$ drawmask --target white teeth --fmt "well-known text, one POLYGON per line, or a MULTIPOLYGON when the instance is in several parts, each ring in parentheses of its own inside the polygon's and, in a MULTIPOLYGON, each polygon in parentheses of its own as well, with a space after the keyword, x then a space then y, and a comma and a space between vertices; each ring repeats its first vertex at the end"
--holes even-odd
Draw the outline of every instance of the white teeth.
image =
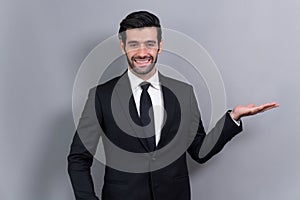
POLYGON ((136 63, 141 64, 145 64, 150 62, 152 60, 150 59, 134 59, 136 63))

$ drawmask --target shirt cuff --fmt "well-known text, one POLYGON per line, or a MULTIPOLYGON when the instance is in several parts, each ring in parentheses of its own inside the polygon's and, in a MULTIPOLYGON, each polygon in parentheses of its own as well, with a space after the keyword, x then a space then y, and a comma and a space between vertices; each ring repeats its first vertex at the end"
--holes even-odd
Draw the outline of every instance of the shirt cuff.
MULTIPOLYGON (((231 115, 229 115, 233 122, 238 126, 242 125, 241 124, 241 121, 240 120, 236 120, 231 117, 231 115)), ((231 112, 230 110, 229 113, 231 112)))

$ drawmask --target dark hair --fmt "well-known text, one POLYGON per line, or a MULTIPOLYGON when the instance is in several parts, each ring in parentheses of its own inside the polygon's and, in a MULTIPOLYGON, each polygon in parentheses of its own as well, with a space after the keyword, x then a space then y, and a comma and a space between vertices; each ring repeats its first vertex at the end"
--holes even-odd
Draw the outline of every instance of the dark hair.
POLYGON ((158 43, 160 43, 162 36, 162 34, 160 22, 158 17, 151 13, 146 11, 139 11, 128 14, 122 21, 121 20, 119 31, 119 39, 121 39, 125 45, 126 41, 126 30, 131 29, 149 27, 157 27, 157 35, 158 43))

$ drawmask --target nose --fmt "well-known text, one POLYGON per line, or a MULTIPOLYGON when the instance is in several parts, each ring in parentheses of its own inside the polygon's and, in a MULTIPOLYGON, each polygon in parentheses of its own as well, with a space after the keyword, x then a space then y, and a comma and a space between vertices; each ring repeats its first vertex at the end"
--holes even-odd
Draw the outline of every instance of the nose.
POLYGON ((148 50, 145 45, 142 44, 138 49, 138 53, 140 56, 144 56, 147 55, 148 51, 148 50))

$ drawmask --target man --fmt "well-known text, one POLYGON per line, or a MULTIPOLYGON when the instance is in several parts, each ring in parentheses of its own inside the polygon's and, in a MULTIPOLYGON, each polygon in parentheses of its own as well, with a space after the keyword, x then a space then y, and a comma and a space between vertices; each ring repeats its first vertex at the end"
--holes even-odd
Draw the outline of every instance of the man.
POLYGON ((89 97, 73 140, 68 158, 68 169, 76 199, 94 200, 98 199, 95 194, 90 169, 100 136, 102 138, 105 152, 106 160, 104 183, 102 191, 102 200, 190 200, 190 188, 186 158, 186 151, 196 161, 200 163, 205 162, 222 149, 226 143, 242 130, 241 117, 256 114, 280 106, 275 103, 269 103, 258 106, 251 104, 247 106, 237 106, 232 111, 228 111, 217 123, 215 127, 206 136, 201 120, 197 103, 192 87, 185 83, 166 77, 159 73, 155 65, 158 57, 162 50, 163 46, 159 19, 154 15, 145 11, 130 13, 120 24, 119 36, 121 49, 126 56, 128 63, 128 69, 124 74, 96 87, 90 91, 89 97), (124 151, 137 156, 122 155, 124 151))

